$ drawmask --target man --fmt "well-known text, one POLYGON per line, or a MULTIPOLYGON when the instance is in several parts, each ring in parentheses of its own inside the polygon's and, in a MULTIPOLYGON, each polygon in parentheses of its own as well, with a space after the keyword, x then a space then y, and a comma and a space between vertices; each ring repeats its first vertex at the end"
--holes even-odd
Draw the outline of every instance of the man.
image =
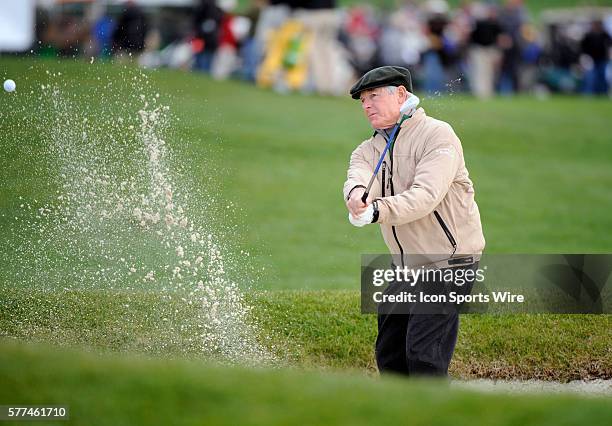
POLYGON ((144 50, 146 37, 148 30, 148 25, 146 16, 142 9, 134 1, 130 0, 127 4, 119 17, 113 36, 113 47, 116 54, 123 55, 131 53, 139 53, 144 50))
POLYGON ((608 82, 606 76, 606 70, 609 60, 609 51, 612 44, 612 39, 605 29, 601 20, 597 20, 592 23, 590 32, 586 33, 581 42, 581 51, 592 59, 593 64, 590 70, 588 70, 585 76, 585 85, 584 89, 585 93, 589 94, 606 95, 608 92, 608 82))
POLYGON ((473 94, 477 97, 482 99, 489 98, 494 94, 494 89, 496 77, 496 70, 501 54, 499 43, 504 40, 508 41, 507 37, 502 37, 502 29, 497 14, 497 9, 495 5, 486 5, 478 12, 483 16, 476 20, 470 39, 469 61, 470 67, 469 81, 473 94))
POLYGON ((196 38, 201 42, 198 51, 195 56, 194 68, 199 71, 210 73, 212 66, 214 54, 219 46, 221 24, 224 14, 221 8, 217 5, 215 0, 200 0, 194 11, 194 30, 196 38))
MULTIPOLYGON (((391 253, 400 255, 401 263, 410 255, 417 255, 429 260, 440 269, 451 268, 475 269, 485 244, 480 221, 479 211, 474 199, 474 189, 465 165, 460 141, 449 124, 427 116, 422 108, 415 108, 400 117, 400 109, 413 94, 410 72, 403 67, 386 66, 370 70, 350 89, 352 98, 360 100, 366 117, 375 130, 374 135, 357 147, 351 156, 347 179, 343 190, 351 222, 358 227, 372 222, 380 224, 383 237, 391 253), (401 123, 365 203, 362 198, 378 161, 384 151, 393 128, 397 122, 401 123)), ((459 322, 457 312, 417 314, 411 313, 381 312, 379 307, 376 357, 379 371, 411 375, 426 375, 445 376, 455 347, 459 322)))

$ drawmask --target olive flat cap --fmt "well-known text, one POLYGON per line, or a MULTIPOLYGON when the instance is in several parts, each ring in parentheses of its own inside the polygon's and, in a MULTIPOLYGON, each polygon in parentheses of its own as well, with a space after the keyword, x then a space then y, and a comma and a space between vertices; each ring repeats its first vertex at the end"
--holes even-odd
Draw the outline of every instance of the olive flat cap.
POLYGON ((397 66, 383 66, 370 70, 365 74, 354 84, 350 90, 350 94, 353 99, 359 99, 360 93, 365 90, 379 87, 390 86, 398 86, 402 85, 410 92, 412 92, 412 88, 411 75, 408 69, 397 66))

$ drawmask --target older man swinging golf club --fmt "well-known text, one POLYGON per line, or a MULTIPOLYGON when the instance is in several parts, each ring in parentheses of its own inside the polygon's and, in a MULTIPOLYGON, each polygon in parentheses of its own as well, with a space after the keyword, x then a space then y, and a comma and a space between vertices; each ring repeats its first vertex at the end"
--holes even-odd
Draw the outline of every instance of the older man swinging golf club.
MULTIPOLYGON (((380 225, 384 240, 391 254, 399 256, 402 265, 410 255, 417 255, 430 260, 435 267, 442 269, 475 269, 485 245, 474 188, 465 164, 461 142, 449 124, 426 115, 412 89, 410 72, 405 67, 383 66, 367 72, 350 90, 351 98, 360 100, 365 114, 374 131, 373 135, 358 146, 352 153, 343 192, 351 223, 359 228, 373 222, 380 225)), ((446 376, 457 339, 459 317, 457 312, 419 314, 392 309, 381 312, 379 307, 376 358, 380 373, 392 372, 412 376, 446 376)))

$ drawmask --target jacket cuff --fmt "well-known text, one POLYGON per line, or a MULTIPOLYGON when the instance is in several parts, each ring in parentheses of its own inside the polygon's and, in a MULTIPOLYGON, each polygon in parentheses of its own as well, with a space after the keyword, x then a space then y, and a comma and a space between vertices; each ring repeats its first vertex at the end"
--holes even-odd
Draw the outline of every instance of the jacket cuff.
POLYGON ((384 224, 387 220, 389 212, 389 208, 387 206, 385 202, 382 198, 377 198, 378 216, 376 223, 380 224, 384 224))

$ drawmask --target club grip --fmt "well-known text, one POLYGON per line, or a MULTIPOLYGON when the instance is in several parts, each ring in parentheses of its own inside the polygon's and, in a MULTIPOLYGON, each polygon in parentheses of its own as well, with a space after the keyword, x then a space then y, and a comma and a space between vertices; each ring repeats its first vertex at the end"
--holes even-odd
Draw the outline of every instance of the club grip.
POLYGON ((361 199, 364 204, 368 204, 366 203, 369 193, 369 191, 365 191, 367 192, 363 192, 365 193, 363 194, 361 199))

